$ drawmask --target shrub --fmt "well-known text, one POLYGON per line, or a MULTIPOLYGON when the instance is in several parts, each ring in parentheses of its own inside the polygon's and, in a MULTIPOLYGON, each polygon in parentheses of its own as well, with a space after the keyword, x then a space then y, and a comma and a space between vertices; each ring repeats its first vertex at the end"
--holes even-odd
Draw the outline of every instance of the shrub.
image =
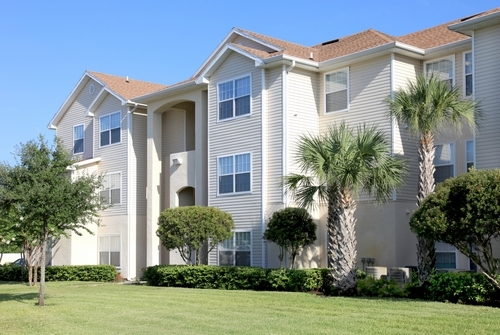
POLYGON ((394 280, 379 279, 375 279, 369 275, 364 278, 358 279, 357 284, 357 291, 358 295, 362 296, 379 297, 406 297, 406 294, 403 288, 394 280))
POLYGON ((322 292, 326 294, 330 294, 332 284, 331 277, 328 269, 302 269, 298 270, 280 269, 264 269, 256 267, 234 267, 212 266, 203 265, 194 267, 184 266, 174 266, 163 265, 145 268, 143 277, 149 285, 158 286, 165 286, 195 288, 205 288, 235 290, 254 290, 306 292, 313 291, 322 292))
MULTIPOLYGON (((46 266, 46 281, 85 281, 108 282, 114 281, 117 274, 118 273, 115 267, 110 265, 85 265, 81 266, 46 266)), ((0 267, 0 281, 27 281, 27 272, 25 267, 11 265, 8 265, 0 267)), ((37 269, 40 273, 40 268, 37 269)))

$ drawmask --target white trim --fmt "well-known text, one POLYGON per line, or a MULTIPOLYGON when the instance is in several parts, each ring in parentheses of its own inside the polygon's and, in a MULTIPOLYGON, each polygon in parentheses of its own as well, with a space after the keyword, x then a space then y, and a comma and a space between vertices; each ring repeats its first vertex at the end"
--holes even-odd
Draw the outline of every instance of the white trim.
MULTIPOLYGON (((390 96, 392 100, 394 98, 395 90, 395 57, 394 53, 391 53, 390 64, 390 96)), ((396 136, 395 131, 396 133, 396 119, 393 115, 391 118, 391 154, 393 157, 396 153, 396 143, 395 145, 396 136)), ((397 200, 397 192, 395 188, 394 187, 392 194, 392 200, 395 201, 397 200)))
MULTIPOLYGON (((132 159, 131 159, 133 150, 132 143, 133 121, 133 115, 131 112, 131 107, 128 107, 127 110, 128 119, 127 136, 127 191, 126 189, 127 197, 127 202, 126 206, 127 216, 127 221, 128 253, 129 257, 127 257, 128 265, 128 277, 131 278, 130 274, 133 273, 135 274, 136 268, 132 269, 132 259, 136 257, 136 247, 134 243, 134 252, 132 252, 132 235, 131 231, 132 221, 132 208, 131 204, 132 184, 132 159)), ((133 186, 136 188, 136 185, 133 186)))
POLYGON ((252 180, 253 176, 253 171, 252 152, 243 152, 231 154, 216 156, 216 169, 217 197, 233 196, 251 194, 253 189, 253 184, 252 180), (235 189, 236 185, 235 180, 235 174, 236 176, 235 167, 236 163, 234 157, 241 155, 247 155, 247 153, 250 157, 250 190, 248 191, 236 192, 235 189), (219 193, 219 159, 227 157, 233 157, 233 192, 223 193, 219 193))
MULTIPOLYGON (((266 70, 261 68, 261 231, 263 235, 266 227, 265 218, 265 207, 266 203, 267 183, 266 173, 267 154, 266 145, 268 140, 267 137, 267 122, 266 122, 268 113, 267 104, 268 95, 266 81, 266 70)), ((262 239, 261 252, 262 256, 261 263, 261 267, 265 269, 265 241, 266 240, 262 239)))
POLYGON ((99 122, 97 126, 98 130, 99 137, 98 138, 98 147, 101 148, 109 147, 115 145, 122 143, 122 129, 123 131, 122 123, 123 119, 122 118, 122 112, 121 110, 109 113, 99 116, 99 122), (107 116, 110 116, 115 114, 120 114, 120 140, 119 142, 111 143, 111 130, 117 128, 111 128, 108 130, 110 133, 110 137, 109 139, 110 143, 106 145, 101 145, 101 135, 100 137, 101 131, 100 127, 101 123, 101 119, 107 116))
POLYGON ((473 54, 472 50, 470 50, 462 52, 462 84, 463 82, 462 92, 463 98, 467 98, 475 96, 474 95, 474 68, 475 66, 474 61, 473 54), (469 96, 466 95, 466 76, 471 74, 472 78, 472 94, 469 96), (471 54, 472 72, 468 74, 466 74, 466 54, 467 54, 469 53, 471 54))
MULTIPOLYGON (((233 264, 230 266, 236 266, 236 254, 235 256, 236 248, 236 241, 235 234, 238 233, 250 233, 250 244, 249 242, 250 250, 250 265, 248 266, 253 266, 253 230, 251 229, 235 229, 231 232, 233 232, 232 239, 233 237, 233 264)), ((219 252, 221 251, 219 248, 221 243, 219 243, 216 248, 214 248, 216 251, 216 261, 217 259, 216 265, 220 266, 220 261, 219 252)))
MULTIPOLYGON (((253 78, 251 73, 240 76, 234 78, 215 83, 216 91, 216 104, 217 118, 217 122, 224 122, 235 119, 248 117, 252 115, 252 106, 253 108, 252 99, 253 87, 252 82, 253 78), (235 84, 236 80, 245 78, 248 77, 250 83, 249 94, 248 94, 250 102, 250 109, 249 113, 236 116, 236 108, 235 103, 236 99, 235 94, 235 84), (233 86, 233 96, 231 99, 233 102, 233 116, 228 118, 220 119, 219 102, 219 85, 225 84, 231 82, 232 82, 233 86)), ((228 99, 224 101, 229 101, 228 99)))
POLYGON ((455 68, 456 64, 455 58, 455 54, 454 54, 447 56, 433 59, 425 61, 423 65, 423 70, 425 74, 426 75, 427 75, 427 71, 426 69, 427 65, 433 63, 443 60, 451 60, 452 64, 452 86, 456 85, 456 72, 455 68))
MULTIPOLYGON (((210 151, 210 142, 211 144, 210 135, 210 126, 211 122, 210 115, 210 99, 211 89, 209 84, 207 90, 207 119, 206 117, 207 123, 207 144, 206 148, 207 148, 206 158, 207 156, 206 183, 207 188, 206 193, 208 194, 207 199, 207 206, 211 206, 211 195, 210 184, 212 175, 211 174, 210 164, 211 160, 210 151)), ((218 193, 218 180, 216 176, 216 193, 218 193)), ((204 149, 199 147, 195 145, 195 150, 202 150, 204 149)), ((218 171, 217 160, 215 166, 216 172, 217 176, 218 171)), ((208 256, 210 258, 210 252, 208 256)), ((215 117, 217 120, 217 115, 215 117)), ((203 157, 203 153, 201 156, 203 157)), ((199 106, 202 107, 203 105, 199 106)), ((203 123, 203 117, 202 120, 203 123)))
MULTIPOLYGON (((439 146, 447 145, 448 144, 452 146, 451 154, 451 158, 450 160, 451 164, 436 164, 433 160, 434 167, 448 166, 451 165, 453 166, 453 173, 451 177, 455 177, 456 175, 456 143, 454 142, 442 142, 444 143, 435 144, 434 146, 435 148, 439 146)), ((435 155, 434 160, 436 159, 436 156, 435 155)))
POLYGON ((83 155, 85 152, 85 124, 81 123, 83 124, 80 124, 73 126, 73 144, 72 151, 73 155, 83 155), (75 144, 75 128, 81 126, 83 129, 83 148, 81 152, 76 153, 74 152, 75 144))
MULTIPOLYGON (((282 68, 282 123, 282 172, 285 177, 288 173, 288 164, 287 160, 288 156, 288 138, 287 134, 288 126, 288 116, 287 118, 288 110, 288 76, 286 71, 287 67, 283 63, 282 68)), ((282 186, 282 202, 287 208, 288 202, 288 196, 285 191, 285 186, 282 186)))
POLYGON ((324 97, 323 95, 324 103, 324 115, 334 113, 346 112, 349 111, 350 107, 350 67, 348 66, 346 67, 324 73, 323 77, 324 91, 324 97), (347 94, 347 107, 344 109, 332 111, 327 111, 327 107, 326 98, 327 94, 337 92, 343 91, 344 90, 340 90, 328 92, 326 90, 326 76, 332 74, 339 73, 340 72, 346 72, 347 74, 347 82, 346 86, 347 94))

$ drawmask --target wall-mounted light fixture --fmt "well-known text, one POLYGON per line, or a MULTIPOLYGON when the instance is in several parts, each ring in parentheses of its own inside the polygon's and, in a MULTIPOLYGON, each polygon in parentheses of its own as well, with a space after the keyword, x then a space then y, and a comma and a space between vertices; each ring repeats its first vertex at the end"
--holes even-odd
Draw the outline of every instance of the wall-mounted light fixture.
POLYGON ((173 158, 172 161, 173 165, 180 165, 182 164, 182 160, 178 158, 173 158))

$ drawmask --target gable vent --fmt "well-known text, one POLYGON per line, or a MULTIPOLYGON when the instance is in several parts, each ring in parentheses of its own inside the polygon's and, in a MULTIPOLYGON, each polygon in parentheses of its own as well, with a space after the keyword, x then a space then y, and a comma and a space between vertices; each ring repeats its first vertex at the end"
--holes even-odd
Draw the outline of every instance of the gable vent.
POLYGON ((335 39, 333 40, 327 41, 322 43, 323 46, 326 45, 332 44, 338 42, 339 40, 340 39, 335 39))

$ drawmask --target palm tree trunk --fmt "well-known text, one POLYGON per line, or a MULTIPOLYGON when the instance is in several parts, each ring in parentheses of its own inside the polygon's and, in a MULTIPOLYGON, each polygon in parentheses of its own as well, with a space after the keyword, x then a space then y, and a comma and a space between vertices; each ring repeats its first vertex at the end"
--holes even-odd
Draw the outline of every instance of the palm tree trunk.
POLYGON ((356 221, 354 214, 356 209, 356 203, 347 189, 343 191, 331 196, 329 200, 329 211, 328 215, 329 231, 329 265, 331 268, 334 284, 343 291, 347 291, 355 288, 356 284, 356 258, 357 254, 356 247, 355 225, 356 221))
MULTIPOLYGON (((435 151, 434 142, 432 134, 428 133, 423 136, 420 140, 419 153, 419 182, 417 198, 417 206, 420 206, 421 204, 428 195, 434 192, 435 183, 434 174, 435 170, 434 163, 435 151)), ((430 277, 435 268, 436 260, 435 245, 435 241, 426 238, 421 236, 417 236, 417 262, 419 284, 422 285, 430 280, 430 277)))

